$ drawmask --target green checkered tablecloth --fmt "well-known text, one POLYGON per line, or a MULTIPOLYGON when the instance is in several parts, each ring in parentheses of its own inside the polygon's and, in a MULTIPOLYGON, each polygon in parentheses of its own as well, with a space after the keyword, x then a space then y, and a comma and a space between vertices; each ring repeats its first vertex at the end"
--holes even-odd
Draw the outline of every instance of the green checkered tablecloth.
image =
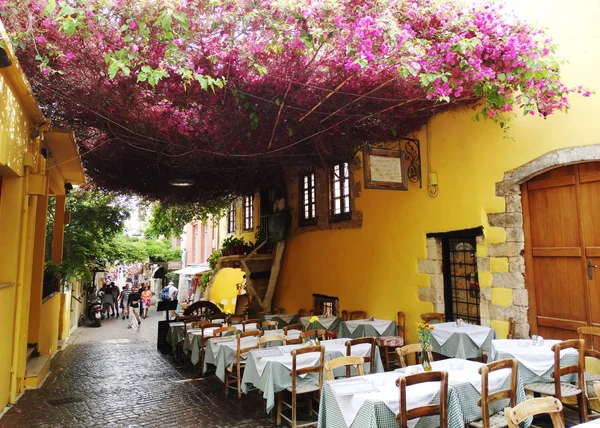
MULTIPOLYGON (((263 393, 263 397, 266 401, 266 408, 267 412, 271 411, 275 404, 275 394, 287 388, 291 387, 292 382, 289 369, 279 362, 268 361, 261 376, 259 374, 256 365, 256 359, 251 355, 247 361, 242 380, 242 390, 245 394, 253 387, 260 389, 263 393)), ((326 347, 325 356, 326 361, 340 357, 345 355, 345 346, 337 344, 335 340, 320 342, 326 347), (333 345, 324 344, 330 341, 333 345)), ((314 373, 310 373, 306 377, 297 379, 297 386, 314 385, 318 384, 318 375, 314 373)), ((384 371, 378 347, 376 349, 375 360, 375 372, 380 373, 384 371)), ((334 370, 334 376, 345 376, 345 369, 342 367, 334 370)), ((368 365, 365 365, 365 369, 368 373, 368 365)))
MULTIPOLYGON (((396 416, 384 402, 379 400, 366 400, 360 409, 350 427, 347 426, 335 396, 329 382, 325 382, 322 390, 319 411, 318 428, 329 428, 333 427, 338 428, 344 427, 351 428, 398 428, 399 424, 396 420, 396 416)), ((456 392, 453 387, 450 387, 448 401, 448 424, 449 428, 464 428, 463 418, 460 403, 456 392)), ((439 427, 439 416, 421 417, 414 428, 435 428, 439 427)), ((439 403, 439 393, 437 393, 431 402, 433 405, 439 403)), ((399 399, 399 389, 398 391, 398 401, 399 399)))
POLYGON ((182 322, 173 322, 170 323, 166 338, 167 344, 168 342, 171 346, 174 354, 178 343, 184 340, 185 324, 182 322))
MULTIPOLYGON (((364 320, 364 322, 359 325, 351 332, 348 326, 348 321, 342 321, 340 324, 338 337, 354 338, 369 337, 392 336, 397 335, 397 327, 395 321, 389 321, 389 324, 382 333, 377 330, 371 325, 372 321, 364 320)), ((377 320, 375 322, 385 321, 383 320, 377 320)))
POLYGON ((482 357, 482 350, 486 351, 489 355, 491 348, 491 344, 492 340, 496 339, 496 331, 491 328, 489 333, 480 348, 466 333, 454 333, 441 347, 435 338, 436 337, 432 337, 431 344, 433 352, 452 358, 469 359, 482 357))
MULTIPOLYGON (((503 342, 507 342, 507 340, 500 340, 492 342, 490 357, 492 362, 493 361, 516 358, 519 362, 519 373, 524 385, 536 382, 554 383, 552 375, 554 368, 553 364, 546 372, 541 375, 539 375, 532 371, 519 361, 519 358, 501 348, 503 342)), ((577 365, 578 361, 578 355, 575 353, 567 353, 562 356, 560 360, 561 367, 572 365, 577 365)), ((563 382, 577 383, 577 374, 571 374, 560 377, 563 382)), ((548 341, 548 343, 553 343, 552 341, 548 341)))
POLYGON ((281 329, 291 324, 298 324, 300 319, 297 314, 280 314, 274 315, 265 315, 260 319, 261 323, 265 321, 278 321, 278 328, 281 329))
POLYGON ((328 331, 339 331, 342 319, 338 317, 323 317, 319 316, 319 318, 324 320, 311 323, 310 320, 313 317, 305 317, 299 318, 303 325, 305 325, 307 330, 311 330, 312 329, 317 330, 322 329, 328 331))

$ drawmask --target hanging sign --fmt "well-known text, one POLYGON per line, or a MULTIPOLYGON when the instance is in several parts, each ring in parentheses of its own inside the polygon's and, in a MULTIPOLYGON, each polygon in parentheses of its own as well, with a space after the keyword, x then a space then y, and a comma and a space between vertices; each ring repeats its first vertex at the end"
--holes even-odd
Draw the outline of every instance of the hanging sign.
POLYGON ((365 179, 365 188, 375 189, 398 190, 408 190, 408 184, 405 152, 398 150, 380 149, 378 148, 368 147, 364 149, 363 156, 365 179))

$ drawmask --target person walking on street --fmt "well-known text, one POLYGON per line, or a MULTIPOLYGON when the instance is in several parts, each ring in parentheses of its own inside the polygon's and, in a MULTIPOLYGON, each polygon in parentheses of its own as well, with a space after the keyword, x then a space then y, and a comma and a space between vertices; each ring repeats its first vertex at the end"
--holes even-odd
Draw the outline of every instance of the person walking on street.
POLYGON ((131 294, 129 296, 129 306, 138 323, 138 326, 141 325, 141 320, 139 314, 139 309, 141 301, 141 296, 137 288, 134 287, 131 294))
MULTIPOLYGON (((161 295, 161 299, 163 300, 170 301, 177 300, 177 298, 179 290, 175 287, 173 282, 169 282, 167 286, 162 290, 161 295)), ((175 311, 173 310, 171 314, 171 317, 175 317, 175 311)))
POLYGON ((110 283, 110 288, 112 293, 113 299, 113 314, 117 314, 115 315, 118 319, 119 315, 119 293, 120 295, 119 287, 113 282, 110 283))
POLYGON ((105 283, 102 288, 103 293, 102 302, 103 312, 105 312, 105 317, 108 319, 111 315, 108 313, 112 311, 112 316, 114 316, 113 297, 111 288, 108 283, 105 283))
POLYGON ((123 321, 127 316, 127 319, 129 319, 129 298, 131 294, 131 290, 129 288, 129 284, 126 283, 121 293, 121 298, 122 317, 123 321))
POLYGON ((143 290, 141 294, 143 304, 144 308, 144 312, 142 317, 145 319, 147 318, 149 308, 151 304, 151 299, 152 293, 149 286, 146 286, 143 290))

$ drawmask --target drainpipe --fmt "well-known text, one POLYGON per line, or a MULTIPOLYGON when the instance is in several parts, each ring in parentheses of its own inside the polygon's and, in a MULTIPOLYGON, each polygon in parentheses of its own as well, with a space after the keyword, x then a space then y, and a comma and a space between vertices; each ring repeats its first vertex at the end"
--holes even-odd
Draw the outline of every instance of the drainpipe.
POLYGON ((27 241, 28 219, 30 199, 29 190, 29 182, 28 178, 31 172, 31 166, 24 166, 24 174, 22 178, 24 180, 23 199, 21 213, 21 228, 19 236, 19 255, 17 269, 17 280, 15 286, 15 317, 10 376, 10 394, 9 401, 12 405, 16 402, 17 394, 17 384, 18 382, 17 371, 19 364, 20 338, 22 329, 23 296, 24 266, 26 257, 27 241))

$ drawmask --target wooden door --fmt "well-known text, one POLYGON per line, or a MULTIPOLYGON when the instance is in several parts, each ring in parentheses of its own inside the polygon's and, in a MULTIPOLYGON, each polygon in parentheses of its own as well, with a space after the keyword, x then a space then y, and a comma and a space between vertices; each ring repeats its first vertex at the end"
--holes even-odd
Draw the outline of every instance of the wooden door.
POLYGON ((534 178, 522 186, 525 237, 526 281, 530 296, 530 317, 531 331, 547 338, 564 339, 577 337, 576 327, 587 325, 600 325, 600 268, 595 267, 600 264, 600 162, 566 166, 555 169, 534 178))

